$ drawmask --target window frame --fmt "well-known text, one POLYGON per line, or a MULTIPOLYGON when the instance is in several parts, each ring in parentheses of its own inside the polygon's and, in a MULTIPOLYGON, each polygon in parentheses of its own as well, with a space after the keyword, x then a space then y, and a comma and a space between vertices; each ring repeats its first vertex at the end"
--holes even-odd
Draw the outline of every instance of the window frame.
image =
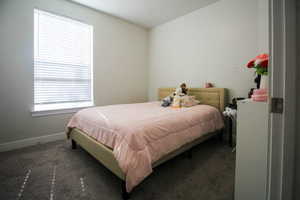
POLYGON ((35 97, 35 88, 34 90, 35 80, 34 70, 35 54, 36 47, 35 44, 35 33, 36 35, 35 29, 35 25, 33 27, 33 55, 34 53, 33 59, 33 77, 32 81, 33 85, 33 95, 32 102, 33 102, 31 110, 31 114, 33 117, 37 117, 51 115, 67 114, 76 112, 81 109, 95 106, 94 99, 94 70, 93 63, 94 55, 93 51, 94 41, 94 29, 93 25, 87 23, 77 19, 75 19, 71 17, 59 14, 49 11, 38 8, 34 8, 33 11, 33 24, 35 24, 35 17, 35 12, 42 12, 50 15, 54 15, 54 17, 63 18, 62 20, 73 21, 77 22, 75 23, 80 23, 90 27, 91 31, 91 37, 90 35, 91 42, 90 53, 91 51, 90 58, 90 77, 91 101, 85 102, 62 103, 45 105, 39 107, 45 107, 37 109, 37 106, 34 99, 35 97))

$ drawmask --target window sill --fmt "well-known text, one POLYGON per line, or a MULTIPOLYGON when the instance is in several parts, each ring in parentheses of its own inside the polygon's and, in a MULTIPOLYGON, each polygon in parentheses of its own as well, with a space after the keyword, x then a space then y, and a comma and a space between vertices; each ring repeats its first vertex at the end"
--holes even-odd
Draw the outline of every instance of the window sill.
POLYGON ((71 108, 57 109, 51 110, 47 110, 33 111, 31 112, 31 116, 34 117, 40 117, 45 116, 56 115, 69 114, 74 113, 80 110, 86 108, 93 107, 96 105, 89 105, 91 106, 86 106, 71 108))

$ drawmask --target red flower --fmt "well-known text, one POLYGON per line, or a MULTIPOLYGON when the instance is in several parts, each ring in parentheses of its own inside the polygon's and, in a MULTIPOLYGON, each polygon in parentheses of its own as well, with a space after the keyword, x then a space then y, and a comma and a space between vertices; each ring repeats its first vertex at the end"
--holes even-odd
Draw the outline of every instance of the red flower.
POLYGON ((254 67, 255 59, 252 59, 252 60, 248 62, 247 67, 249 68, 253 68, 254 67))
POLYGON ((256 66, 260 66, 262 68, 267 68, 268 66, 269 55, 267 54, 261 54, 255 57, 255 58, 248 62, 247 66, 248 68, 252 68, 256 66))
POLYGON ((260 66, 263 68, 267 68, 268 66, 268 59, 265 59, 260 62, 260 66))

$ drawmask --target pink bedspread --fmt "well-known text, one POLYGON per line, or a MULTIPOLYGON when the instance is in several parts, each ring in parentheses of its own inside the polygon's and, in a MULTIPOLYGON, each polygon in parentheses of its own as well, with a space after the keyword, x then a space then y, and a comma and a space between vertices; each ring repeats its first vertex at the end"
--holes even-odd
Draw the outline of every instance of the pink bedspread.
POLYGON ((152 172, 152 164, 163 156, 188 143, 208 133, 223 128, 223 121, 220 112, 214 107, 206 105, 199 105, 187 108, 173 108, 169 107, 165 108, 160 106, 160 102, 147 102, 149 103, 130 104, 114 105, 84 109, 78 112, 72 117, 67 126, 70 129, 75 127, 83 131, 100 142, 112 148, 115 157, 126 176, 126 183, 127 191, 129 192, 146 177, 152 172))

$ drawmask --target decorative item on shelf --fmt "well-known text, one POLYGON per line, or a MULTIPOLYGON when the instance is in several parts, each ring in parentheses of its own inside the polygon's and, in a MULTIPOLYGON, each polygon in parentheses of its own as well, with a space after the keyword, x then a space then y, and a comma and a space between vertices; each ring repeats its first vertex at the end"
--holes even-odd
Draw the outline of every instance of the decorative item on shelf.
POLYGON ((268 98, 267 91, 267 89, 255 89, 253 92, 253 94, 251 98, 253 101, 257 101, 266 102, 268 98))
POLYGON ((214 87, 212 83, 208 82, 206 82, 204 86, 206 88, 210 88, 214 87))
POLYGON ((257 76, 255 80, 256 84, 260 87, 256 87, 258 88, 253 90, 253 94, 251 97, 253 101, 267 101, 268 97, 268 69, 269 55, 267 54, 261 54, 259 55, 250 61, 248 62, 247 67, 249 68, 253 68, 255 69, 255 73, 257 76))
POLYGON ((260 87, 261 75, 257 74, 255 79, 254 80, 254 81, 256 85, 256 89, 259 89, 260 87))
POLYGON ((260 85, 260 89, 268 89, 268 84, 269 78, 268 80, 268 75, 263 75, 262 77, 261 75, 260 85))

